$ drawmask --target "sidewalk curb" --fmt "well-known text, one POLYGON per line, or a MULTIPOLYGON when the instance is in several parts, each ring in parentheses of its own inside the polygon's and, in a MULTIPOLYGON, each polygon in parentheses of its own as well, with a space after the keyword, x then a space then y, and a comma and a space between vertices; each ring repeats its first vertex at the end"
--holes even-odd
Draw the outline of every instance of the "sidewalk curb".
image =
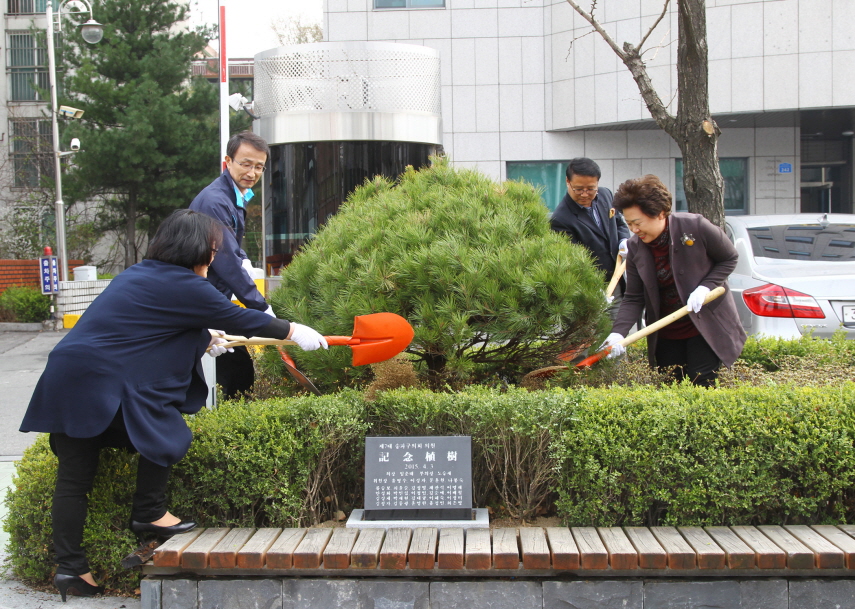
POLYGON ((0 324, 0 332, 39 332, 53 329, 42 323, 16 323, 4 322, 0 324))

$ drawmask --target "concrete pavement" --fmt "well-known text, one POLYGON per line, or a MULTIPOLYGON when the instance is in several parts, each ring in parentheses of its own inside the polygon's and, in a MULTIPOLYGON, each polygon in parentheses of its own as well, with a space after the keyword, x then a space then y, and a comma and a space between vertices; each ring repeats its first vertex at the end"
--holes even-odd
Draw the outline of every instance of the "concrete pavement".
MULTIPOLYGON (((20 459, 23 451, 35 441, 37 433, 22 434, 18 429, 36 384, 46 365, 48 354, 68 331, 52 332, 0 332, 0 499, 4 498, 15 470, 14 461, 20 459)), ((0 530, 0 609, 46 609, 52 607, 83 607, 99 609, 139 609, 140 602, 138 598, 108 597, 93 599, 78 597, 69 597, 67 603, 63 604, 57 592, 37 592, 8 576, 4 569, 7 565, 5 548, 9 540, 7 534, 0 530)), ((5 506, 0 500, 0 521, 6 518, 5 506)))

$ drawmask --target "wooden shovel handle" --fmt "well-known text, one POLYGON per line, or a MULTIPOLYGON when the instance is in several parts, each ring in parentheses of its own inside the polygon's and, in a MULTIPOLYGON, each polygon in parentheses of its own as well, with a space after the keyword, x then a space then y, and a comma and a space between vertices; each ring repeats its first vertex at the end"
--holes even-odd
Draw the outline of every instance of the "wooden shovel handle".
POLYGON ((612 296, 617 285, 626 268, 626 259, 625 261, 620 254, 617 256, 615 269, 612 277, 607 287, 605 294, 607 299, 612 296))
MULTIPOLYGON (((636 341, 653 333, 683 317, 689 313, 689 306, 685 306, 672 313, 662 318, 640 330, 626 337, 617 343, 623 346, 628 346, 636 341)), ((600 351, 579 362, 575 367, 587 367, 607 356, 611 351, 611 347, 608 347, 600 351)), ((722 285, 709 292, 704 301, 705 305, 719 297, 725 293, 725 289, 722 285)))
MULTIPOLYGON (((640 330, 628 336, 618 343, 624 346, 627 346, 646 336, 655 332, 662 328, 687 315, 690 311, 687 305, 662 318, 640 330)), ((716 299, 725 293, 725 289, 722 285, 709 292, 704 301, 704 305, 716 299)))

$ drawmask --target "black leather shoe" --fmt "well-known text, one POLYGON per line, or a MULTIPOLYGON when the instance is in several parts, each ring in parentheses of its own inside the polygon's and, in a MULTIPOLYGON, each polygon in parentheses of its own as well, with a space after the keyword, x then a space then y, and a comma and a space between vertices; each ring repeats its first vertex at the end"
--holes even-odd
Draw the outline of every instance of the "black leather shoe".
POLYGON ((175 535, 189 531, 196 527, 198 523, 191 521, 182 521, 174 525, 168 526, 159 526, 152 523, 143 523, 133 520, 130 522, 130 530, 138 536, 147 533, 154 534, 162 538, 168 538, 175 535))
POLYGON ((56 574, 53 581, 61 596, 63 602, 67 602, 67 592, 72 591, 73 595, 80 596, 93 596, 104 593, 104 588, 99 586, 93 586, 78 576, 74 575, 56 574))

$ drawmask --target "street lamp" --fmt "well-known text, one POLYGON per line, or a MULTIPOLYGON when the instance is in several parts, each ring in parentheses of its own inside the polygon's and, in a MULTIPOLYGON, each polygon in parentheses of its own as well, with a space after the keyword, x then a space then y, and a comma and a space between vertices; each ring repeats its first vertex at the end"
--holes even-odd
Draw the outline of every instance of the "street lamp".
MULTIPOLYGON (((92 19, 92 7, 87 0, 62 0, 55 16, 53 12, 52 0, 48 0, 46 9, 47 25, 47 43, 51 100, 52 130, 53 148, 55 167, 56 198, 55 205, 57 245, 60 265, 60 279, 68 282, 68 261, 66 245, 64 203, 62 199, 61 174, 61 158, 69 153, 60 152, 60 147, 58 127, 58 113, 54 37, 54 31, 61 33, 63 9, 67 8, 69 12, 89 14, 90 19, 81 26, 82 37, 88 44, 96 44, 103 38, 103 26, 92 19)), ((75 113, 75 118, 79 118, 80 113, 75 113)))

